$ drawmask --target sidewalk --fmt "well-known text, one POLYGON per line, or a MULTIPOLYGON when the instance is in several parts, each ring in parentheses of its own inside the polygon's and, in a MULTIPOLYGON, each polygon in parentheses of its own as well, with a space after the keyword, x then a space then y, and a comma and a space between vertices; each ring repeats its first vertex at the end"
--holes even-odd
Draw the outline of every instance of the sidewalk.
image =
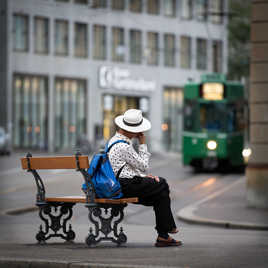
POLYGON ((261 230, 268 230, 268 209, 259 209, 248 207, 246 200, 246 178, 243 176, 242 178, 222 189, 203 199, 184 208, 177 212, 177 217, 182 220, 190 223, 210 225, 227 228, 261 230))

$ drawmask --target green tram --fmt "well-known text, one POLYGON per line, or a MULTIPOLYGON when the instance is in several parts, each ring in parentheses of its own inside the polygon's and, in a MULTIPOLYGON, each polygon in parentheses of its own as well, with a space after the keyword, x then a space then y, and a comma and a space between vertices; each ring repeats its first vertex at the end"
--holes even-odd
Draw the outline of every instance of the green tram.
POLYGON ((226 81, 225 75, 219 74, 209 74, 201 76, 201 82, 197 83, 190 82, 185 85, 184 90, 184 125, 182 141, 183 164, 193 166, 196 172, 204 168, 213 169, 219 167, 224 169, 227 167, 243 166, 244 162, 242 154, 244 146, 244 130, 245 126, 244 109, 245 102, 244 99, 244 88, 241 83, 226 81))

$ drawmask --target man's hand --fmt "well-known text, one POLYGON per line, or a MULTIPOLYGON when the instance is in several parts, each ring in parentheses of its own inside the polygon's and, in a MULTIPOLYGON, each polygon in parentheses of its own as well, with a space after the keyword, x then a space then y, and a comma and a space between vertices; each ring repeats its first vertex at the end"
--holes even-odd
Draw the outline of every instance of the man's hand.
POLYGON ((155 176, 151 174, 147 175, 147 177, 154 179, 158 182, 160 182, 160 180, 158 176, 155 176))
POLYGON ((137 138, 138 138, 140 144, 145 144, 146 138, 143 132, 141 132, 137 134, 137 138))

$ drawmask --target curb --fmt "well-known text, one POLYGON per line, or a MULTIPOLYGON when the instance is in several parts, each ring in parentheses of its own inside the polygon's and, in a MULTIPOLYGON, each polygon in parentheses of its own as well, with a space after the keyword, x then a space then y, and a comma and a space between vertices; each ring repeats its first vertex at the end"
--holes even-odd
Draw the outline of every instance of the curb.
POLYGON ((268 229, 268 225, 262 224, 257 224, 249 222, 242 222, 226 220, 220 220, 208 218, 206 218, 195 215, 195 211, 197 211, 199 206, 204 203, 217 197, 230 189, 237 184, 241 183, 243 180, 243 178, 212 194, 207 197, 196 202, 180 210, 176 213, 177 218, 186 222, 191 223, 205 225, 213 226, 232 229, 239 229, 252 230, 267 231, 268 229))
POLYGON ((182 209, 176 214, 178 219, 185 221, 185 222, 197 224, 215 226, 230 229, 239 229, 252 230, 267 231, 268 229, 268 225, 263 225, 246 222, 240 222, 225 220, 217 220, 209 218, 205 218, 194 215, 194 210, 195 212, 198 208, 194 206, 189 206, 183 209, 182 209))
MULTIPOLYGON (((80 262, 54 261, 38 259, 34 260, 35 259, 18 259, 4 258, 0 258, 0 268, 4 268, 8 267, 11 268, 151 268, 174 268, 176 267, 166 266, 143 265, 111 264, 107 264, 84 262, 80 262)), ((181 268, 179 267, 175 266, 177 267, 175 268, 181 268)))

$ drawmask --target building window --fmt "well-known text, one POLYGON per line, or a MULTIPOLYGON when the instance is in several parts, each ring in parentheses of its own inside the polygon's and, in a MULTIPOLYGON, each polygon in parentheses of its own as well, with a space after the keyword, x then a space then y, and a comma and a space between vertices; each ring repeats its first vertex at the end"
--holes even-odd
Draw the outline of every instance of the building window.
POLYGON ((135 30, 130 30, 130 62, 133 63, 141 63, 142 61, 142 42, 141 31, 135 30))
POLYGON ((89 7, 94 8, 106 8, 107 6, 107 1, 105 0, 92 0, 91 2, 91 6, 89 7))
POLYGON ((164 2, 163 0, 164 8, 164 14, 165 16, 174 17, 176 16, 176 0, 165 0, 164 2))
POLYGON ((171 34, 164 34, 164 65, 167 66, 174 67, 175 65, 175 35, 171 34))
POLYGON ((93 46, 93 58, 95 59, 102 60, 106 59, 106 27, 104 26, 98 25, 94 25, 93 32, 93 37, 94 41, 93 46))
POLYGON ((124 10, 125 8, 125 0, 112 0, 112 9, 115 10, 124 10))
POLYGON ((147 0, 147 10, 148 14, 152 14, 155 15, 159 14, 159 10, 160 8, 159 4, 159 0, 147 0))
POLYGON ((147 57, 147 61, 148 65, 158 65, 158 49, 159 51, 158 44, 158 33, 148 32, 147 35, 147 49, 148 49, 146 57, 147 57))
POLYGON ((63 20, 56 20, 55 23, 55 54, 57 55, 61 55, 65 56, 68 55, 68 22, 63 20))
POLYGON ((28 16, 24 15, 14 15, 13 19, 13 47, 14 51, 28 51, 29 47, 29 23, 28 16))
POLYGON ((212 47, 212 51, 213 55, 212 54, 213 64, 213 72, 216 72, 221 73, 223 70, 223 48, 222 41, 218 40, 214 40, 213 43, 212 47))
POLYGON ((197 20, 202 21, 207 21, 208 4, 208 0, 199 0, 195 2, 196 15, 197 19, 197 20))
POLYGON ((45 18, 35 17, 34 22, 34 41, 35 49, 34 47, 35 53, 45 54, 48 54, 49 50, 49 23, 48 19, 45 18))
POLYGON ((15 148, 48 149, 48 81, 46 77, 15 74, 13 78, 13 144, 15 148))
POLYGON ((78 57, 87 57, 88 55, 88 38, 87 25, 85 24, 79 23, 75 23, 75 39, 74 44, 75 56, 78 57))
POLYGON ((55 125, 55 149, 57 150, 67 148, 74 148, 76 145, 78 140, 81 135, 86 135, 86 81, 82 80, 69 79, 61 78, 56 78, 55 81, 54 105, 55 109, 55 116, 54 121, 55 125))
POLYGON ((184 19, 192 19, 193 13, 193 1, 191 0, 182 0, 181 13, 181 17, 184 19))
POLYGON ((166 151, 181 151, 181 144, 183 115, 182 110, 183 112, 183 92, 181 88, 165 87, 163 94, 163 119, 161 127, 162 127, 162 143, 166 151))
POLYGON ((129 6, 130 10, 130 11, 140 13, 142 12, 142 0, 130 0, 129 6))
POLYGON ((223 15, 222 17, 223 9, 223 0, 214 0, 209 2, 210 4, 210 12, 212 13, 209 17, 211 22, 214 23, 220 24, 223 23, 223 15))
POLYGON ((196 51, 197 59, 196 57, 197 65, 197 69, 202 70, 206 70, 207 68, 207 40, 198 38, 197 41, 196 47, 196 51))
POLYGON ((74 3, 79 4, 86 4, 89 2, 86 0, 75 0, 74 3))
POLYGON ((181 36, 180 41, 181 46, 180 47, 180 56, 181 68, 190 69, 191 67, 191 38, 186 36, 181 36))
POLYGON ((124 60, 125 49, 124 44, 124 30, 123 28, 113 27, 112 30, 112 60, 115 61, 123 62, 124 60))

